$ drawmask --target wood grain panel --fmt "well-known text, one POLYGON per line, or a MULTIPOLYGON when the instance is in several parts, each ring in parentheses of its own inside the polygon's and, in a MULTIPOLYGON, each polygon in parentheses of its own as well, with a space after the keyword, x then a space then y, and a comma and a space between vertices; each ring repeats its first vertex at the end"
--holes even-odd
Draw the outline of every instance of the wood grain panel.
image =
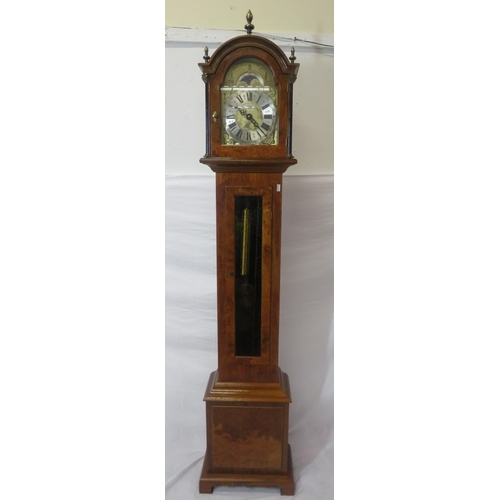
POLYGON ((212 411, 213 426, 212 445, 212 461, 214 469, 249 469, 281 470, 283 462, 283 422, 284 416, 282 407, 232 406, 213 406, 212 411))

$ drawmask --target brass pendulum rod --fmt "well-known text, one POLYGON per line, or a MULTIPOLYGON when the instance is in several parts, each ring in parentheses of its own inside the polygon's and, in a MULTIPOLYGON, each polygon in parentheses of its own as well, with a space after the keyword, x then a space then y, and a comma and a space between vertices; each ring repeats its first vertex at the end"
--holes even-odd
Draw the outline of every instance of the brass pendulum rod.
POLYGON ((249 254, 250 246, 249 248, 250 232, 250 211, 248 207, 243 210, 243 232, 242 251, 242 255, 241 276, 247 276, 248 272, 249 258, 249 254))

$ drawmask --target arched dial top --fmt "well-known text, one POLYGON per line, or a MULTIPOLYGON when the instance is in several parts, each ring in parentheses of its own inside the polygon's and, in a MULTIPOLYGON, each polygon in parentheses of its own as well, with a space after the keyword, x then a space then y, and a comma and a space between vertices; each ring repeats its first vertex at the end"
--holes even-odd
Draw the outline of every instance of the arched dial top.
POLYGON ((221 130, 222 145, 275 145, 278 141, 277 127, 278 123, 277 111, 278 101, 278 94, 272 73, 267 65, 255 58, 242 58, 232 65, 227 72, 221 91, 221 107, 222 111, 221 130))

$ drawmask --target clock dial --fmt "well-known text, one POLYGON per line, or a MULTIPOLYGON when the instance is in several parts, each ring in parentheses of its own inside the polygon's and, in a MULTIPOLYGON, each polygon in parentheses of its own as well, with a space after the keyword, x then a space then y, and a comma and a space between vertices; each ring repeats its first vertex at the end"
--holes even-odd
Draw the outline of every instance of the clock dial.
POLYGON ((232 140, 242 144, 253 144, 270 143, 274 138, 277 120, 276 108, 271 97, 265 91, 257 88, 242 90, 237 90, 227 95, 223 111, 225 131, 232 140))
POLYGON ((227 72, 221 92, 222 115, 221 128, 222 145, 276 145, 278 140, 277 99, 277 90, 271 70, 259 60, 251 58, 245 58, 234 64, 227 72))

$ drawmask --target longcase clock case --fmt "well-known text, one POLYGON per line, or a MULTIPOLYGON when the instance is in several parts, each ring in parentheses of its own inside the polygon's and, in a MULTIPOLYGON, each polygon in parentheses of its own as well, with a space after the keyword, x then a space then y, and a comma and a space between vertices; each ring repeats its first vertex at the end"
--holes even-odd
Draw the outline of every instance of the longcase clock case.
POLYGON ((206 154, 200 161, 216 172, 218 348, 218 369, 210 375, 204 399, 206 403, 207 449, 199 485, 200 493, 212 493, 214 486, 230 485, 280 487, 282 494, 293 495, 295 490, 290 446, 288 442, 289 408, 291 397, 288 377, 278 366, 280 282, 281 224, 283 173, 297 162, 291 153, 293 86, 298 70, 294 55, 289 60, 278 46, 269 40, 251 34, 251 14, 247 18, 247 35, 237 37, 223 44, 210 57, 205 49, 205 63, 200 63, 206 92, 206 154), (236 82, 227 83, 236 68, 236 82))

